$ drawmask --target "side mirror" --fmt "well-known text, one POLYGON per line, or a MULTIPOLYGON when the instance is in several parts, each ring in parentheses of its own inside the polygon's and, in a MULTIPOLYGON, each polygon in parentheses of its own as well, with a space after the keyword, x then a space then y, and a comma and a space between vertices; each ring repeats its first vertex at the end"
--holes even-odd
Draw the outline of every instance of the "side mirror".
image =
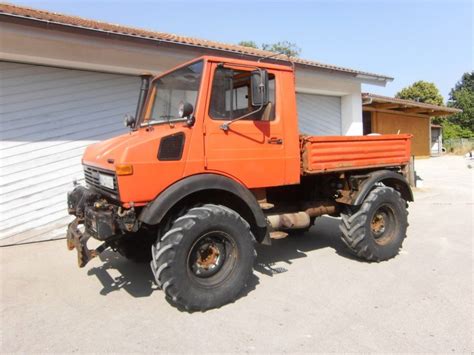
POLYGON ((194 109, 193 108, 192 104, 191 104, 188 102, 181 102, 179 106, 178 115, 179 118, 187 118, 192 115, 194 109))
POLYGON ((195 121, 195 117, 193 115, 189 116, 186 120, 186 124, 188 127, 192 127, 194 125, 195 121))
POLYGON ((268 71, 260 69, 252 72, 251 77, 251 103, 254 107, 267 105, 269 101, 268 85, 268 71))
POLYGON ((195 122, 195 119, 193 115, 194 108, 193 107, 189 102, 181 102, 179 106, 178 114, 179 118, 186 118, 186 125, 189 127, 193 126, 195 122))
POLYGON ((128 127, 133 128, 135 125, 136 119, 132 115, 128 114, 124 116, 124 123, 125 127, 128 127))

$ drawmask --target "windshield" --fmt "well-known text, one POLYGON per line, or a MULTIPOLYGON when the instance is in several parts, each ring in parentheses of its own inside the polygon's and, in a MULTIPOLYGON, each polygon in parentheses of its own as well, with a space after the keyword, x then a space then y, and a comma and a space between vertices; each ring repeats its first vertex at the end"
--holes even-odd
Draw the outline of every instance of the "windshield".
POLYGON ((188 102, 195 108, 197 97, 202 75, 203 65, 203 61, 199 61, 188 66, 181 68, 162 77, 153 82, 152 98, 149 99, 152 106, 144 120, 144 123, 148 124, 174 121, 183 119, 178 117, 178 110, 181 102, 188 102))

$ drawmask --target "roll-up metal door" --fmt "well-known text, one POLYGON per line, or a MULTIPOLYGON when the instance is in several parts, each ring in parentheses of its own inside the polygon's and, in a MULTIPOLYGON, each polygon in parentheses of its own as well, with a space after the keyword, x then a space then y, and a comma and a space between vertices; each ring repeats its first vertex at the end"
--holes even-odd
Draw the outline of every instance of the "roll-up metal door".
POLYGON ((6 245, 34 241, 53 239, 65 236, 65 226, 71 219, 66 210, 66 192, 71 189, 73 179, 83 180, 81 157, 86 146, 92 143, 126 132, 122 122, 125 113, 134 113, 139 87, 139 78, 132 76, 110 74, 7 62, 0 62, 0 139, 0 245, 6 245))
POLYGON ((328 96, 311 94, 297 93, 297 104, 299 131, 304 134, 321 136, 322 135, 341 135, 342 131, 341 126, 341 98, 334 96, 328 96))

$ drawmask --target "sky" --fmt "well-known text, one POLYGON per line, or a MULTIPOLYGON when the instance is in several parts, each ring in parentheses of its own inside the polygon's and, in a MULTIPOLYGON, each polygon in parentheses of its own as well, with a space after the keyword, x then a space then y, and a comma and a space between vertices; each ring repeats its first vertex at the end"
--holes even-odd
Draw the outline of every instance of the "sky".
POLYGON ((11 3, 109 22, 187 36, 230 43, 237 43, 242 40, 252 40, 260 44, 287 40, 301 48, 300 57, 317 61, 390 76, 396 79, 385 87, 363 85, 363 91, 393 96, 401 89, 419 80, 434 82, 446 101, 451 89, 464 73, 473 70, 473 25, 474 9, 472 0, 314 0, 223 0, 219 1, 165 0, 47 0, 10 0, 11 3))

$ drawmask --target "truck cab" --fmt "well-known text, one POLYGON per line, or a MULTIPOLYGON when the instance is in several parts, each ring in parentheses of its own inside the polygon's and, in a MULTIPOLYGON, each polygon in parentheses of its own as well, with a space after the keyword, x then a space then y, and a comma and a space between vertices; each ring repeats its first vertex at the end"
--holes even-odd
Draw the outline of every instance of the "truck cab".
POLYGON ((326 214, 342 217, 342 238, 353 252, 367 260, 378 261, 394 257, 401 246, 406 230, 406 202, 414 199, 408 183, 410 136, 327 138, 300 136, 297 122, 294 65, 204 56, 156 77, 144 76, 136 115, 125 120, 131 132, 89 146, 84 153, 83 162, 86 186, 77 186, 68 195, 68 212, 77 218, 68 226, 68 249, 77 249, 79 266, 83 267, 104 249, 111 248, 131 259, 149 261, 158 285, 163 288, 173 304, 190 309, 206 309, 222 305, 235 298, 252 271, 256 242, 270 244, 271 240, 286 237, 291 231, 308 229, 317 217, 326 214), (363 230, 353 230, 352 221, 360 211, 371 214, 363 230), (94 251, 87 248, 87 240, 92 237, 104 243, 94 251), (372 211, 375 200, 380 206, 372 211))
POLYGON ((258 68, 254 62, 235 60, 223 62, 223 58, 203 57, 151 80, 144 103, 130 133, 88 147, 83 158, 84 165, 116 173, 117 185, 116 198, 126 206, 142 206, 151 201, 167 187, 185 177, 206 172, 226 176, 239 182, 249 189, 300 183, 299 144, 295 97, 285 97, 285 92, 294 92, 294 76, 291 66, 261 63, 258 68), (268 98, 263 108, 252 102, 252 79, 256 82, 259 67, 264 69, 267 76, 268 98), (192 111, 185 117, 179 117, 180 103, 192 111), (226 131, 221 125, 247 114, 248 116, 231 124, 226 131))

